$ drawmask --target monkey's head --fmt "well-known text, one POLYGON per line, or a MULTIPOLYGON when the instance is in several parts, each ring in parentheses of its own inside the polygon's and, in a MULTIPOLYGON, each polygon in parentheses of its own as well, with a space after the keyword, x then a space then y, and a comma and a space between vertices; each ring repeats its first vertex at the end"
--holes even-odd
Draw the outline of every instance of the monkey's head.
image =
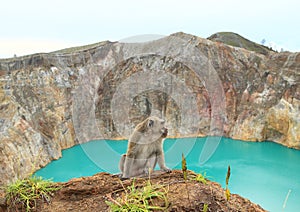
POLYGON ((143 144, 144 143, 151 143, 157 141, 162 141, 162 137, 163 138, 167 137, 168 131, 168 130, 165 126, 165 120, 159 118, 155 116, 152 116, 147 118, 136 126, 134 131, 132 135, 131 134, 130 142, 143 144))
POLYGON ((154 116, 153 116, 151 117, 150 117, 146 119, 147 121, 147 125, 148 129, 150 129, 154 134, 158 134, 164 138, 166 137, 168 133, 168 129, 165 126, 165 120, 159 118, 154 116))

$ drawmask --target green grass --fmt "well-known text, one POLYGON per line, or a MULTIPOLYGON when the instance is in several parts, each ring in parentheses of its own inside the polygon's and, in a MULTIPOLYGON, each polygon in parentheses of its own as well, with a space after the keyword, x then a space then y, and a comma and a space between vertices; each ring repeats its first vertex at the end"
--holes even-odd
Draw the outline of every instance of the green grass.
POLYGON ((198 182, 205 184, 207 183, 206 177, 207 179, 206 174, 206 173, 203 174, 199 173, 199 175, 198 173, 194 179, 195 180, 198 182))
POLYGON ((59 190, 60 188, 55 186, 53 182, 49 180, 42 179, 42 177, 30 176, 31 177, 21 180, 17 180, 16 182, 12 183, 5 187, 6 200, 8 205, 10 209, 15 209, 17 212, 19 207, 25 208, 27 212, 30 211, 36 207, 36 201, 39 199, 43 200, 49 203, 53 192, 59 190))
POLYGON ((274 51, 268 47, 265 46, 251 41, 235 33, 231 32, 218 32, 220 33, 216 33, 210 36, 208 39, 214 41, 218 41, 228 45, 242 48, 259 53, 265 55, 269 53, 267 52, 274 51))
POLYGON ((203 206, 203 210, 201 211, 206 212, 208 211, 208 204, 205 203, 203 206))
POLYGON ((146 186, 140 188, 136 188, 134 181, 126 190, 122 183, 122 185, 125 192, 121 196, 116 199, 109 197, 110 201, 106 201, 106 204, 109 205, 111 211, 118 212, 125 212, 129 211, 136 212, 146 212, 150 211, 155 210, 163 211, 167 209, 169 205, 167 197, 168 190, 161 185, 152 185, 148 179, 146 186))

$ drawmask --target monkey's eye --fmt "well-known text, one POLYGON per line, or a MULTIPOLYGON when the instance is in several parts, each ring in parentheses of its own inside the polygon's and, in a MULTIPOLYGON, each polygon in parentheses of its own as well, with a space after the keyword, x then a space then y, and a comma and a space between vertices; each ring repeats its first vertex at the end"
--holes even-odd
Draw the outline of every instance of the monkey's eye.
POLYGON ((148 126, 151 127, 154 125, 154 121, 153 120, 149 120, 148 126))

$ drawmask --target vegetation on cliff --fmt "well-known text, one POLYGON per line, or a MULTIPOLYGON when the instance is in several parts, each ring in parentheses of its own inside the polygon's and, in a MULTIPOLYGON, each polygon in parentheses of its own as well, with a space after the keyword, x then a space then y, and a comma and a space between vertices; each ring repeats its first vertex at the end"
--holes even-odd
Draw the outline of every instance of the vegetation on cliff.
POLYGON ((51 197, 55 191, 59 190, 59 187, 55 186, 54 183, 49 180, 42 179, 42 177, 30 176, 29 178, 23 179, 10 184, 5 187, 5 192, 6 206, 9 211, 18 211, 19 209, 22 211, 24 210, 28 212, 36 209, 38 203, 36 202, 41 200, 50 203, 51 197))
POLYGON ((243 37, 238 34, 231 32, 218 32, 220 33, 216 33, 207 38, 208 39, 212 41, 221 42, 228 45, 242 48, 262 54, 267 55, 270 51, 274 51, 271 49, 263 45, 258 44, 247 39, 243 37))

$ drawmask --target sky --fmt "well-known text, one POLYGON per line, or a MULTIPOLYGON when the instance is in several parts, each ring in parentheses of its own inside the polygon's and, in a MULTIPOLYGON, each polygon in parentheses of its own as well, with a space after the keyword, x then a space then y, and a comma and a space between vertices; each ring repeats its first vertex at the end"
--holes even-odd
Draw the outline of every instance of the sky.
POLYGON ((134 36, 147 34, 168 35, 180 31, 205 38, 217 32, 228 31, 237 33, 259 44, 265 38, 265 45, 271 45, 276 48, 300 53, 300 0, 253 0, 249 1, 235 0, 186 0, 182 1, 170 0, 108 0, 104 1, 98 0, 1 0, 0 13, 0 58, 5 58, 43 52, 49 52, 64 48, 90 44, 106 40, 115 41, 134 36))

